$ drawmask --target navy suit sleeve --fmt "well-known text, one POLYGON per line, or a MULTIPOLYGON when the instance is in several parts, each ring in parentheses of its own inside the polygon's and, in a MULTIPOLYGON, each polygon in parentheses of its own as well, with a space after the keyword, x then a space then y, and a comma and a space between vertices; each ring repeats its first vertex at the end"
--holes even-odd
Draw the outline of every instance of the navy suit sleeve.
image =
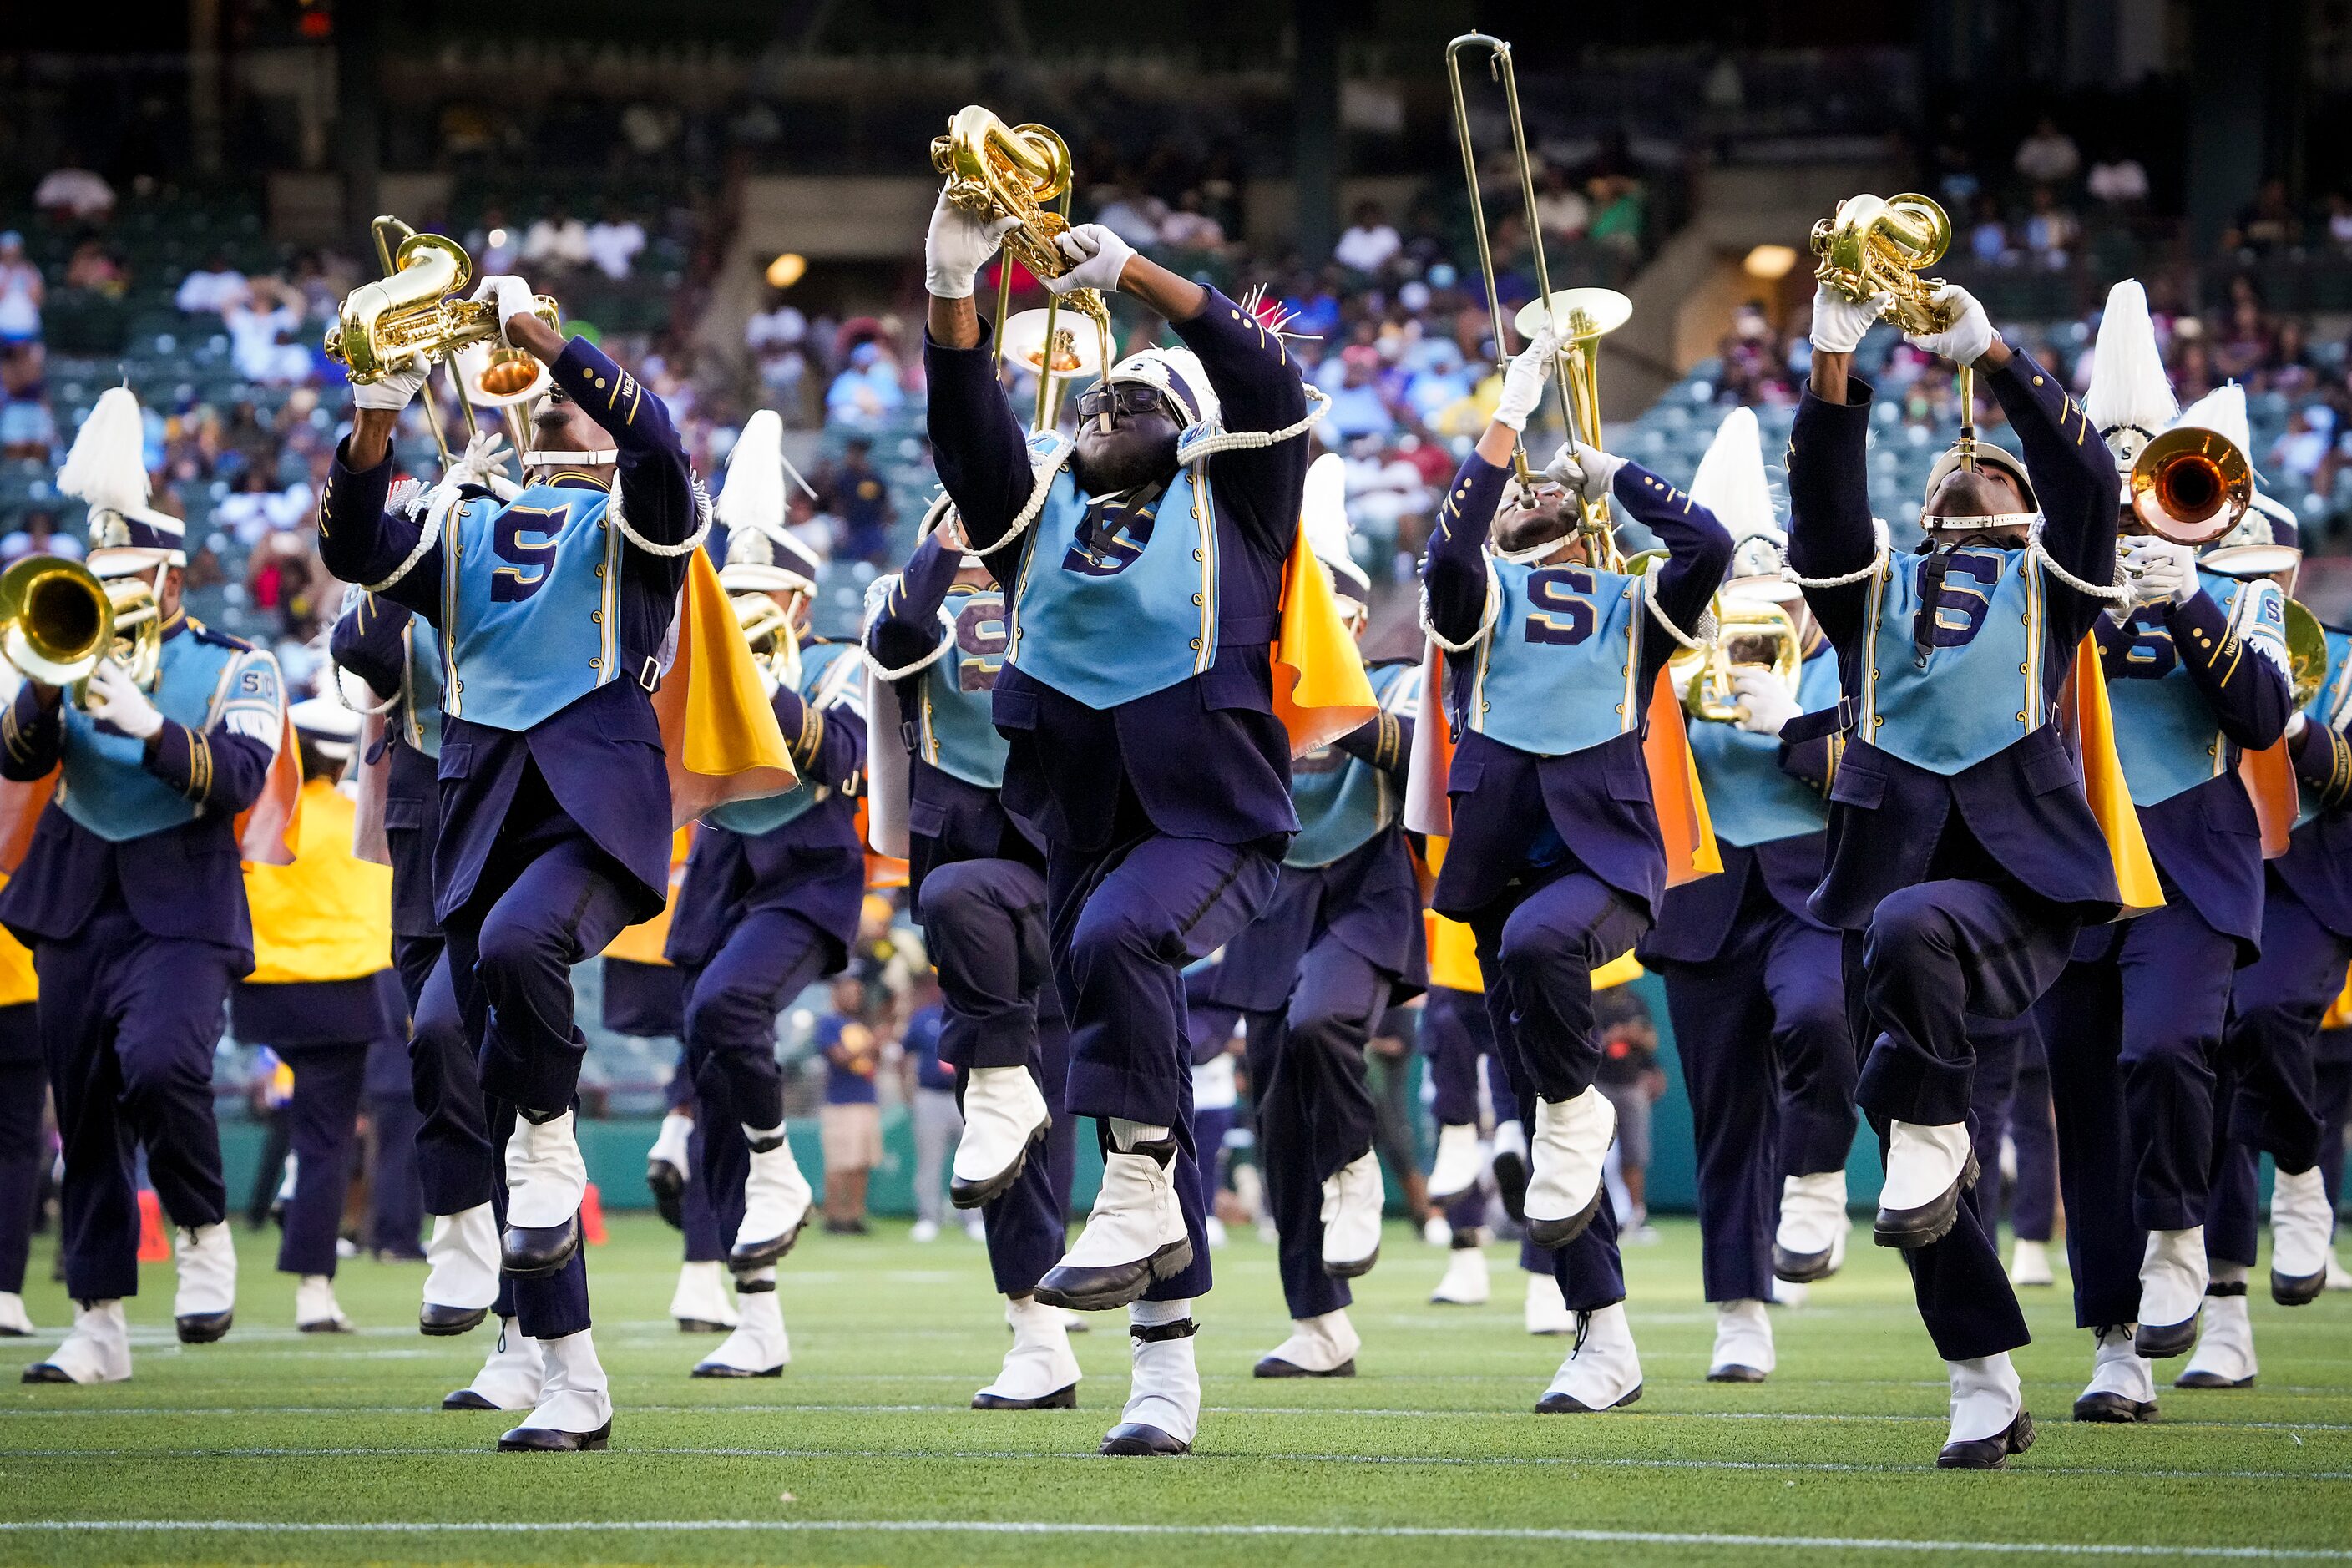
POLYGON ((228 814, 243 812, 260 795, 274 753, 266 743, 218 726, 207 731, 194 731, 167 719, 159 733, 147 745, 143 763, 149 772, 201 806, 228 814))
POLYGON ((1383 710, 1358 729, 1338 739, 1335 744, 1353 757, 1388 773, 1400 787, 1405 784, 1412 745, 1413 720, 1383 710))
MULTIPOLYGON (((1307 405, 1301 371, 1281 337, 1218 290, 1210 288, 1204 308, 1192 319, 1170 323, 1174 335, 1198 356, 1219 404, 1219 423, 1227 432, 1272 432, 1288 428, 1305 416, 1307 405)), ((1311 450, 1306 438, 1296 437, 1268 447, 1224 451, 1210 459, 1223 513, 1233 517, 1259 548, 1279 560, 1289 552, 1297 524, 1298 500, 1311 450)))
POLYGON ((63 747, 62 695, 43 700, 29 681, 21 684, 13 700, 0 715, 0 777, 14 782, 34 782, 47 776, 60 762, 63 747))
POLYGON ((1510 470, 1486 461, 1474 452, 1458 472, 1439 510, 1424 561, 1423 574, 1431 620, 1441 637, 1451 642, 1463 642, 1476 635, 1486 613, 1488 580, 1483 548, 1510 470))
MULTIPOLYGON (((617 484, 628 525, 642 537, 659 544, 677 544, 692 535, 700 525, 699 510, 694 499, 690 464, 663 402, 584 338, 574 337, 549 370, 552 379, 613 437, 617 450, 617 484)), ((662 558, 682 578, 685 557, 662 558)))
POLYGON ((404 634, 413 617, 409 610, 373 595, 362 595, 338 620, 331 636, 331 657, 336 665, 362 679, 380 700, 389 700, 400 690, 406 672, 406 645, 404 634))
POLYGON ((1834 776, 1836 763, 1843 750, 1844 737, 1843 731, 1798 739, 1783 739, 1778 762, 1783 773, 1825 795, 1834 776))
POLYGON ((779 688, 772 703, 796 769, 803 777, 850 795, 861 794, 866 755, 866 727, 861 718, 846 706, 824 710, 815 708, 789 688, 779 688))
POLYGON ((946 549, 935 534, 919 544, 865 637, 866 647, 885 669, 900 669, 931 653, 946 633, 938 615, 960 566, 959 552, 946 549))
MULTIPOLYGON (((1656 605, 1675 626, 1688 633, 1696 626, 1727 569, 1733 548, 1729 535, 1711 511, 1640 465, 1628 461, 1619 469, 1612 486, 1613 494, 1633 518, 1656 534, 1670 553, 1656 580, 1656 605)), ((1643 667, 1637 689, 1646 694, 1654 683, 1657 673, 1678 648, 1673 638, 1653 627, 1644 627, 1643 667)))
MULTIPOLYGON (((994 357, 988 347, 989 323, 982 321, 982 342, 970 349, 949 348, 926 335, 924 353, 929 390, 926 423, 939 473, 963 521, 967 536, 984 555, 1002 539, 1014 516, 1026 505, 1034 484, 1024 430, 996 377, 994 357)), ((1009 568, 992 559, 991 567, 1003 582, 1009 568)))
MULTIPOLYGON (((422 525, 404 513, 386 512, 385 503, 394 474, 392 455, 363 472, 348 468, 348 440, 339 445, 322 492, 319 518, 319 546, 322 561, 335 576, 347 583, 378 583, 398 569, 420 540, 422 525)), ((385 588, 383 595, 432 620, 436 616, 441 591, 442 552, 437 543, 397 582, 385 588)))
POLYGON ((2326 809, 2339 805, 2352 792, 2352 746, 2341 731, 2316 722, 2308 724, 2290 745, 2291 759, 2299 781, 2326 809))
POLYGON ((2288 682, 2276 665, 2237 635, 2220 605, 2201 588, 2190 599, 2168 605, 2166 615, 2177 653, 2209 703, 2223 733, 2239 746, 2257 751, 2269 746, 2280 737, 2293 705, 2288 682))
MULTIPOLYGON (((1790 501, 1788 563, 1799 575, 1818 579, 1842 577, 1865 567, 1877 550, 1868 490, 1865 455, 1874 389, 1860 377, 1849 377, 1847 403, 1831 404, 1806 388, 1793 419, 1786 460, 1790 501)), ((1803 595, 1826 635, 1841 651, 1854 644, 1864 632, 1870 584, 1865 580, 1835 588, 1806 588, 1803 595)))
MULTIPOLYGON (((2044 523, 2043 547, 2063 569, 2087 583, 2106 584, 2114 576, 2119 510, 2117 479, 2113 455, 2061 384, 2021 350, 2015 350, 2007 364, 1985 378, 2020 439, 2044 523)), ((2052 631, 2061 640, 2059 651, 2068 655, 2107 606, 2106 602, 2078 594, 2053 576, 2047 584, 2052 631)))

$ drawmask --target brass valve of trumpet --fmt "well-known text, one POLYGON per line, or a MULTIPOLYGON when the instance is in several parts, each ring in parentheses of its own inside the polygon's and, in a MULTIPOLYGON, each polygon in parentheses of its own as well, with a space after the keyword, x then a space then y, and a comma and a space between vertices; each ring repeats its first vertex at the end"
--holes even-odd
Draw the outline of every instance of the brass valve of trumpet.
MULTIPOLYGON (((950 118, 948 132, 930 144, 933 168, 950 178, 944 194, 950 204, 981 217, 1019 220, 1003 237, 1003 249, 1040 280, 1062 276, 1073 266, 1055 243, 1071 226, 1066 213, 1074 167, 1067 146, 1055 131, 1035 123, 1009 126, 984 106, 968 105, 950 118), (1045 205, 1058 200, 1061 211, 1045 205)), ((1111 323, 1107 303, 1099 290, 1076 289, 1057 300, 1096 321, 1107 353, 1111 323)))
POLYGON ((768 592, 742 592, 730 596, 740 628, 756 663, 779 686, 797 687, 799 672, 798 637, 788 609, 768 592))
POLYGON ((1668 661, 1669 679, 1690 716, 1712 722, 1737 722, 1742 715, 1741 700, 1732 682, 1735 672, 1743 668, 1768 668, 1794 699, 1801 677, 1803 654, 1801 635, 1793 618, 1785 607, 1764 599, 1717 596, 1713 610, 1717 625, 1717 636, 1701 648, 1678 650, 1668 661), (1768 648, 1769 657, 1756 657, 1768 648))

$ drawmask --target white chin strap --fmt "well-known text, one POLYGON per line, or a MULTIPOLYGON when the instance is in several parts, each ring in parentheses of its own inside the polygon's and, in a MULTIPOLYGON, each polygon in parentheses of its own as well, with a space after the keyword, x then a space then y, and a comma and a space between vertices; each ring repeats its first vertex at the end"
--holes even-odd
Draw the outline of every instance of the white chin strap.
POLYGON ((2010 528, 2034 528, 2040 524, 2042 516, 2038 512, 1990 514, 1977 516, 1955 516, 1922 514, 1918 526, 1928 533, 1977 531, 2010 528))
POLYGON ((596 451, 530 449, 521 456, 525 468, 572 467, 594 467, 615 464, 617 459, 617 448, 607 448, 596 451))

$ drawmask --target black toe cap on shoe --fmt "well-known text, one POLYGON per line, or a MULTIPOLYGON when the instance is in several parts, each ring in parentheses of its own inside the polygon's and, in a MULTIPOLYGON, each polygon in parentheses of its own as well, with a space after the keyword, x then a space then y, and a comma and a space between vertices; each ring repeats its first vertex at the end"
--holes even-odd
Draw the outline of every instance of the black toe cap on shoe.
POLYGON ((1539 1399, 1535 1408, 1537 1414, 1587 1414, 1632 1405, 1639 1401, 1643 1394, 1643 1385, 1638 1384, 1632 1390, 1607 1406, 1594 1407, 1565 1393, 1548 1393, 1539 1399))
POLYGON ((1772 1250, 1772 1265, 1775 1277, 1785 1282, 1803 1284, 1816 1282, 1831 1276, 1836 1269, 1834 1247, 1812 1253, 1797 1253, 1775 1244, 1772 1250))
POLYGON ((534 1227, 508 1226, 501 1237, 501 1269, 507 1276, 519 1279, 540 1279, 557 1273, 568 1264, 580 1244, 580 1228, 576 1214, 559 1226, 534 1227))
POLYGON ((2202 1309, 2179 1323, 2158 1325, 2140 1324, 2133 1335, 2133 1349, 2138 1356, 2151 1361, 2169 1358, 2188 1353, 2194 1346, 2198 1338, 2202 1309))
POLYGON ((2078 1422, 2110 1424, 2128 1424, 2152 1422, 2158 1419, 2159 1406, 2154 1402, 2139 1402, 2112 1391, 2096 1391, 2082 1394, 2073 1405, 2073 1418, 2078 1422))
POLYGON ((1964 1469, 1990 1469, 2004 1468, 2009 1458, 2027 1451, 2034 1440, 2034 1428, 2030 1414, 2021 1410, 2011 1426, 2001 1433, 1983 1439, 1957 1441, 1945 1445, 1936 1461, 1937 1468, 1964 1469))
POLYGON ((1165 1246, 1150 1258, 1107 1268, 1085 1268, 1061 1264, 1047 1271, 1035 1289, 1034 1299, 1047 1305, 1079 1311, 1113 1310, 1139 1300, 1155 1280, 1170 1279, 1192 1266, 1192 1253, 1189 1239, 1181 1239, 1165 1246))
POLYGON ((1589 1227, 1606 1194, 1606 1182, 1597 1184, 1592 1197, 1579 1213, 1564 1219, 1551 1220, 1528 1219, 1525 1222, 1528 1238, 1540 1247, 1563 1247, 1573 1241, 1589 1227))
POLYGON ((772 1266, 792 1251, 807 1226, 808 1218, 806 1213, 800 1223, 780 1236, 750 1245, 739 1245, 730 1250, 727 1262, 730 1272, 741 1273, 772 1266))
POLYGON ((2326 1290, 2326 1272, 2324 1268, 2317 1272, 2303 1277, 2284 1276, 2273 1269, 2270 1277, 2272 1297, 2275 1304, 2291 1307, 2306 1305, 2315 1300, 2326 1290))
POLYGON ((688 1333, 724 1333, 730 1331, 730 1325, 698 1319, 680 1318, 676 1320, 679 1331, 688 1333))
POLYGON ((784 1369, 782 1364, 767 1369, 746 1369, 718 1362, 703 1362, 691 1368, 690 1376, 699 1379, 735 1379, 780 1378, 784 1369))
POLYGON ((1767 1381, 1767 1373, 1762 1370, 1743 1364, 1730 1363, 1711 1368, 1706 1374, 1706 1381, 1716 1383, 1759 1384, 1767 1381))
POLYGON ((1340 1279, 1356 1279, 1367 1274, 1375 1267, 1380 1256, 1380 1248, 1376 1246, 1370 1254, 1360 1259, 1335 1262, 1328 1259, 1324 1260, 1321 1267, 1327 1277, 1340 1279))
POLYGON ((1270 1354, 1260 1359, 1253 1367, 1253 1377, 1265 1379, 1290 1378, 1353 1378, 1356 1374, 1356 1364, 1351 1357, 1329 1370, 1319 1371, 1307 1368, 1270 1354))
POLYGON ((440 1405, 444 1411, 488 1411, 500 1408, 494 1403, 469 1387, 457 1390, 446 1395, 440 1405))
POLYGON ((1189 1454, 1189 1444, 1157 1427, 1139 1423, 1123 1423, 1113 1427, 1101 1443, 1099 1452, 1107 1456, 1135 1456, 1171 1457, 1189 1454))
POLYGON ((1056 1409, 1074 1409, 1077 1407, 1076 1387, 1075 1384, 1034 1399, 1013 1399, 982 1392, 976 1394, 971 1402, 971 1408, 982 1410, 1010 1411, 1056 1409))
POLYGON ((221 1312, 183 1315, 175 1319, 175 1331, 180 1342, 189 1344, 211 1343, 222 1339, 230 1330, 234 1318, 234 1309, 221 1312))
POLYGON ((2238 1380, 2228 1379, 2216 1373, 2193 1369, 2184 1372, 2174 1380, 2173 1386, 2181 1389, 2202 1390, 2222 1390, 2248 1388, 2255 1384, 2255 1378, 2252 1376, 2238 1380))
POLYGON ((488 1315, 488 1309, 465 1309, 427 1302, 422 1305, 419 1314, 419 1331, 426 1336, 446 1337, 464 1334, 481 1324, 488 1315))
POLYGON ((1051 1129, 1051 1115, 1036 1129, 1006 1167, 993 1175, 979 1182, 968 1183, 951 1177, 949 1191, 951 1206, 960 1209, 979 1209, 1003 1194, 1017 1181, 1024 1169, 1031 1152, 1045 1142, 1051 1129))
POLYGON ((20 1381, 26 1384, 71 1384, 74 1380, 62 1369, 52 1363, 44 1362, 25 1367, 20 1381))
POLYGON ((1874 1239, 1878 1246, 1907 1249, 1921 1248, 1941 1239, 1954 1226, 1962 1194, 1978 1181, 1981 1170, 1972 1152, 1958 1179, 1938 1197, 1926 1205, 1905 1210, 1878 1209, 1874 1223, 1874 1239))
POLYGON ((519 1427, 501 1435, 497 1448, 502 1452, 572 1452, 603 1450, 608 1447, 612 1424, 609 1420, 596 1430, 583 1434, 544 1428, 519 1427))
POLYGON ((346 1334, 355 1332, 354 1327, 346 1320, 339 1319, 329 1319, 297 1324, 298 1331, 308 1334, 346 1334))

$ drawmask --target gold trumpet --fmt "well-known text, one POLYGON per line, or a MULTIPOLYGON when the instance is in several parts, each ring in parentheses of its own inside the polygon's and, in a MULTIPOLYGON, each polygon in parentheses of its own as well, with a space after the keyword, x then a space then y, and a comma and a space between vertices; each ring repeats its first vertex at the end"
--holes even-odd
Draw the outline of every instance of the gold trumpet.
POLYGON ((0 655, 25 675, 47 685, 74 689, 77 703, 81 700, 85 682, 101 661, 112 659, 143 689, 152 689, 159 677, 162 654, 162 621, 152 579, 141 574, 103 580, 80 563, 47 554, 25 558, 0 574, 0 655))
MULTIPOLYGON (((1068 229, 1074 169, 1067 145, 1056 132, 1038 123, 1009 126, 983 106, 969 105, 951 116, 947 133, 931 142, 933 168, 950 177, 944 194, 950 203, 979 217, 1019 220, 1003 237, 1004 251, 1041 280, 1058 278, 1073 267, 1055 243, 1068 229)), ((1076 289, 1050 300, 1045 309, 1045 336, 1050 340, 1059 309, 1066 304, 1096 322, 1103 364, 1111 363, 1111 321, 1107 301, 1097 289, 1076 289)), ((1002 352, 1005 300, 1009 298, 1010 277, 1002 273, 994 352, 1002 352)), ((1047 424, 1050 378, 1041 378, 1036 419, 1039 429, 1047 424)))
POLYGON ((2315 615, 2300 602, 2288 597, 2284 605, 2285 640, 2288 647, 2291 686, 2294 705, 2299 709, 2311 701, 2326 683, 2329 663, 2325 630, 2315 615))
POLYGON ((790 611, 767 592, 742 592, 731 595, 731 603, 754 659, 781 686, 797 687, 799 667, 798 637, 790 611))
POLYGON ((2250 461, 2233 441, 2212 429, 2181 426, 2156 437, 2137 455, 2128 477, 2126 491, 2133 514, 2154 534, 2181 545, 2200 545, 2217 539, 2235 526, 2252 502, 2253 480, 2250 461))
POLYGON ((1669 679, 1690 716, 1714 722, 1736 722, 1741 715, 1741 701, 1731 681, 1735 671, 1745 667, 1769 668, 1794 698, 1801 674, 1802 641, 1794 619, 1783 605, 1760 598, 1717 595, 1713 607, 1717 623, 1717 636, 1702 649, 1680 649, 1668 661, 1669 679), (1757 644, 1769 645, 1769 658, 1752 658, 1757 644), (1735 651, 1752 655, 1736 658, 1735 651))
POLYGON ((1833 216, 1817 221, 1811 233, 1811 248, 1821 259, 1815 279, 1856 304, 1885 295, 1879 316, 1906 332, 1916 335, 1944 330, 1951 324, 1951 314, 1932 298, 1944 280, 1919 277, 1921 271, 1941 260, 1951 241, 1951 222, 1941 205, 1927 195, 1910 192, 1885 199, 1864 193, 1841 202, 1833 216))

